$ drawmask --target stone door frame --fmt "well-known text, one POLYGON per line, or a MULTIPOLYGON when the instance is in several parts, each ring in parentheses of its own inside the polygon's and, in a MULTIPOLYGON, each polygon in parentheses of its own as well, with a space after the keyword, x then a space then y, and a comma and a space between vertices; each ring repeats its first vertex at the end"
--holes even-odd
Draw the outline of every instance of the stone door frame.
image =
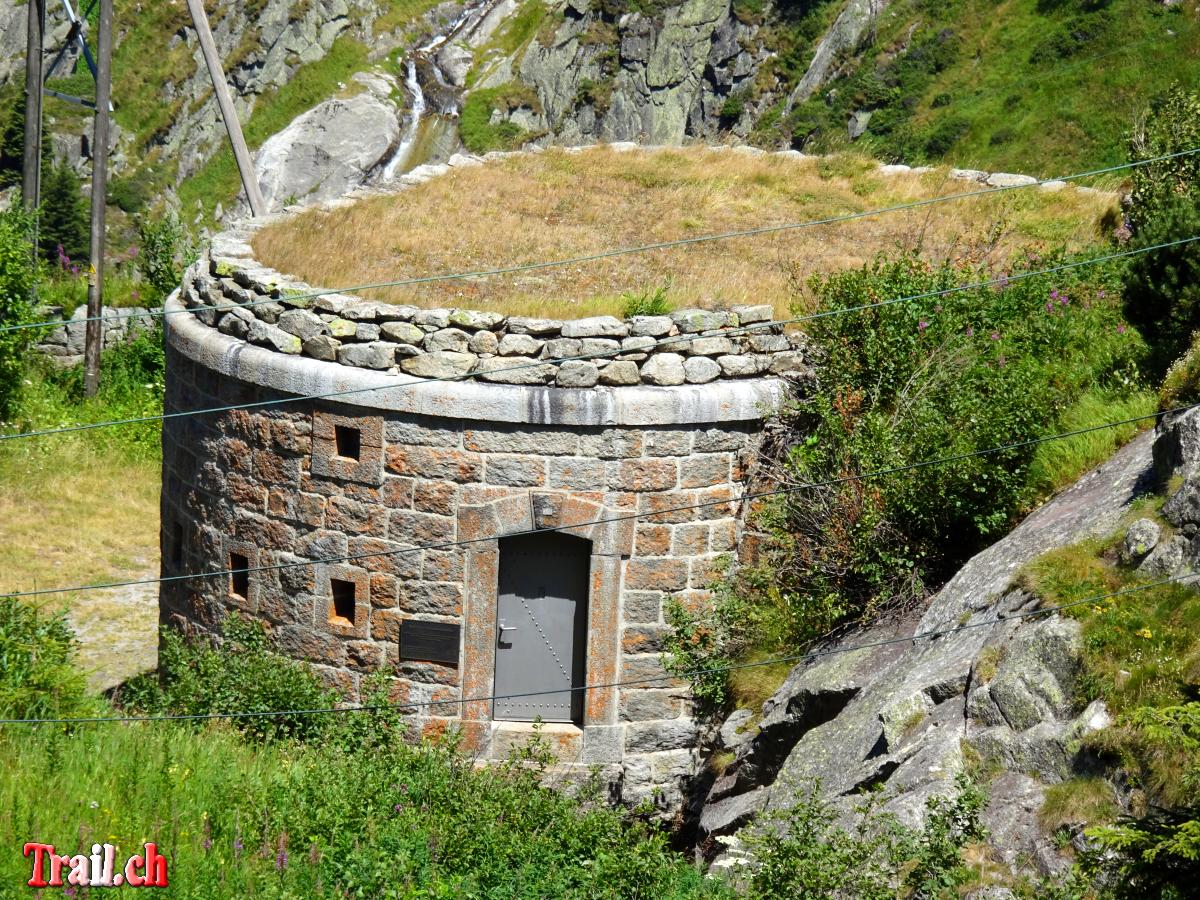
MULTIPOLYGON (((458 507, 458 538, 466 543, 466 595, 464 599, 462 697, 467 698, 490 698, 494 691, 495 653, 498 602, 499 538, 549 528, 591 541, 585 670, 584 731, 616 724, 618 664, 620 653, 620 602, 624 561, 632 554, 634 523, 628 510, 617 510, 573 495, 568 491, 531 491, 482 504, 458 507)), ((463 704, 463 722, 492 723, 491 700, 474 699, 463 704)))

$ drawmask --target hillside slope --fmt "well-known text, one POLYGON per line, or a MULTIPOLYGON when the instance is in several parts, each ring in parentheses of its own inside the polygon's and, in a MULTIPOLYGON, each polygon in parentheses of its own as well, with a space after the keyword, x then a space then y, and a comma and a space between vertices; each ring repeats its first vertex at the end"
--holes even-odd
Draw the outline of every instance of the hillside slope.
MULTIPOLYGON (((454 152, 457 135, 475 152, 539 143, 732 141, 824 152, 853 147, 889 161, 935 162, 1048 176, 1117 162, 1124 158, 1125 134, 1150 97, 1175 80, 1193 84, 1200 76, 1200 4, 1151 0, 809 0, 467 0, 217 0, 209 11, 252 150, 290 128, 301 132, 263 162, 307 154, 314 159, 297 178, 270 185, 279 205, 314 190, 322 197, 454 152), (362 132, 372 139, 358 146, 312 144, 312 134, 362 132), (329 188, 320 184, 347 154, 356 160, 329 188)), ((128 214, 178 199, 185 221, 203 225, 229 212, 240 187, 184 5, 118 2, 114 94, 117 108, 111 201, 128 214)), ((58 153, 86 172, 88 117, 81 108, 50 99, 46 110, 58 153)), ((0 98, 15 95, 24 43, 22 9, 3 0, 0 98)), ((87 96, 92 89, 85 69, 70 55, 55 88, 87 96)), ((57 49, 66 25, 52 18, 50 43, 57 49)))

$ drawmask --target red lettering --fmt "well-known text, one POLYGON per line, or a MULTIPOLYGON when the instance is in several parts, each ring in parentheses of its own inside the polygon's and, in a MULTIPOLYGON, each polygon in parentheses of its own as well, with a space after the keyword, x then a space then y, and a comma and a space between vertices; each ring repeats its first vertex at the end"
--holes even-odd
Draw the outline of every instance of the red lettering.
POLYGON ((26 883, 31 887, 46 887, 50 884, 45 880, 44 871, 44 861, 47 854, 54 855, 54 845, 29 842, 24 844, 23 855, 27 858, 33 851, 34 857, 31 879, 26 883))
POLYGON ((146 882, 138 872, 139 868, 144 864, 144 860, 142 856, 138 855, 133 855, 127 862, 124 868, 125 878, 126 883, 132 887, 142 887, 146 882))
POLYGON ((168 887, 167 861, 165 857, 159 854, 155 843, 147 843, 144 848, 147 874, 145 886, 168 887))
POLYGON ((64 865, 70 867, 72 861, 70 856, 64 855, 52 855, 50 859, 51 863, 51 875, 49 885, 55 887, 62 886, 62 870, 64 865))

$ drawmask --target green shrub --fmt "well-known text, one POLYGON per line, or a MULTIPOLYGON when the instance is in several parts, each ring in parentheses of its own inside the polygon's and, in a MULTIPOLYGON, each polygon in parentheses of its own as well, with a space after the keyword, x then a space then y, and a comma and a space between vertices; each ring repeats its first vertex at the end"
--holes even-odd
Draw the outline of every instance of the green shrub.
POLYGON ((74 665, 75 637, 62 612, 48 613, 14 597, 0 597, 0 718, 40 718, 78 715, 85 707, 84 678, 74 665))
MULTIPOLYGON (((130 341, 101 353, 100 388, 95 397, 85 399, 83 366, 60 369, 40 359, 28 367, 26 373, 29 384, 23 390, 15 410, 25 428, 52 427, 65 423, 91 423, 118 419, 152 417, 162 414, 165 364, 162 328, 158 326, 139 333, 130 341)), ((93 430, 86 439, 108 452, 139 460, 161 460, 161 424, 156 420, 93 430)))
POLYGON ((857 822, 852 832, 836 826, 836 813, 819 798, 819 786, 802 795, 796 805, 786 812, 768 814, 764 827, 757 828, 746 841, 754 852, 757 865, 747 893, 750 898, 808 897, 892 900, 896 897, 933 898, 956 895, 954 889, 967 881, 971 874, 960 853, 967 844, 981 840, 987 834, 980 821, 987 797, 961 775, 956 783, 956 794, 949 798, 932 797, 926 804, 924 828, 906 828, 892 815, 879 812, 880 796, 867 797, 856 809, 857 822))
MULTIPOLYGON (((1034 466, 1039 451, 1030 443, 982 455, 979 451, 1026 442, 1057 431, 1087 392, 1096 392, 1080 415, 1105 421, 1123 417, 1123 399, 1136 387, 1144 343, 1121 319, 1115 268, 1046 275, 816 319, 809 334, 827 358, 819 372, 821 391, 782 412, 790 434, 774 452, 783 485, 808 485, 807 489, 767 500, 757 512, 757 528, 771 536, 756 566, 737 572, 729 597, 718 592, 715 606, 692 623, 680 618, 680 637, 701 626, 716 632, 706 643, 721 657, 743 658, 757 652, 794 652, 842 622, 871 619, 887 605, 918 599, 1004 531, 1049 488, 1034 466), (935 466, 912 466, 932 459, 948 459, 935 466), (858 479, 853 476, 890 471, 887 475, 858 479)), ((926 295, 998 276, 982 266, 932 266, 911 255, 812 280, 823 314, 888 299, 926 295)), ((1086 465, 1094 448, 1083 441, 1065 461, 1086 465)), ((1052 266, 1057 259, 1038 259, 1029 265, 1052 266)))
POLYGON ((140 212, 152 199, 152 191, 148 179, 137 175, 115 179, 108 185, 108 202, 116 206, 128 214, 134 214, 140 212))
MULTIPOLYGON (((257 712, 330 708, 339 698, 323 689, 309 667, 274 652, 261 624, 233 616, 224 621, 224 642, 216 645, 206 640, 188 641, 174 629, 163 629, 160 638, 158 674, 138 676, 123 689, 122 700, 128 707, 149 713, 200 715, 238 711, 257 712)), ((258 740, 276 740, 288 737, 315 739, 329 724, 329 715, 292 715, 250 717, 232 720, 234 725, 258 740)))
MULTIPOLYGON (((1176 84, 1163 94, 1154 99, 1130 136, 1128 149, 1130 160, 1135 162, 1190 150, 1200 146, 1200 92, 1186 90, 1182 85, 1176 84)), ((1200 154, 1193 154, 1138 167, 1131 171, 1132 189, 1131 194, 1130 223, 1135 233, 1166 215, 1167 210, 1186 198, 1200 198, 1200 154)))
POLYGON ((591 105, 597 115, 603 115, 609 108, 615 85, 611 78, 597 82, 586 78, 581 81, 577 90, 575 101, 576 106, 582 106, 591 105))
MULTIPOLYGON (((1125 312, 1130 321, 1140 328, 1153 350, 1152 361, 1160 374, 1186 349, 1192 332, 1200 328, 1200 240, 1142 254, 1131 259, 1125 280, 1125 312)), ((1192 237, 1200 237, 1200 195, 1193 197, 1181 197, 1156 209, 1154 214, 1143 221, 1135 239, 1135 247, 1148 247, 1192 237)))
POLYGON ((726 98, 721 107, 719 113, 720 118, 726 123, 731 124, 736 123, 742 116, 745 110, 745 102, 744 97, 740 94, 731 94, 726 98))
MULTIPOLYGON (((10 210, 0 212, 0 327, 27 323, 33 320, 31 299, 35 275, 32 256, 32 219, 14 205, 10 210)), ((11 413, 24 368, 25 354, 35 332, 28 329, 0 333, 0 420, 11 413)))
POLYGON ((148 302, 160 303, 173 291, 180 286, 183 270, 197 258, 197 252, 174 213, 168 212, 159 220, 142 219, 138 224, 140 247, 137 258, 138 267, 143 277, 152 290, 153 296, 148 298, 148 302))
POLYGON ((945 156, 961 138, 965 136, 970 129, 969 123, 965 119, 954 117, 947 117, 938 122, 925 138, 924 149, 925 156, 932 159, 936 159, 945 156))

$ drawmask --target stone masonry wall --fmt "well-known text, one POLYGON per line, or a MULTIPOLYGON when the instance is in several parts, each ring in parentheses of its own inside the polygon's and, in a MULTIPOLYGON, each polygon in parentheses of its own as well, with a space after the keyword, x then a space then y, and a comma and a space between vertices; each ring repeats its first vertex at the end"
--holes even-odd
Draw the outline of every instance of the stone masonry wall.
POLYGON ((425 309, 315 291, 249 259, 246 225, 223 236, 225 243, 245 248, 242 256, 213 255, 194 266, 186 276, 181 300, 202 321, 222 333, 283 354, 298 355, 354 367, 432 378, 468 377, 486 382, 570 387, 705 384, 719 379, 806 374, 804 334, 785 334, 783 326, 773 322, 771 305, 738 306, 728 310, 687 309, 660 316, 636 316, 624 321, 607 315, 569 321, 505 316, 499 313, 457 309, 425 309))
MULTIPOLYGON (((580 534, 595 540, 587 680, 595 685, 662 675, 663 601, 673 596, 695 606, 709 600, 708 586, 722 556, 736 549, 740 511, 732 501, 756 453, 758 421, 661 426, 537 425, 436 417, 311 401, 200 416, 168 419, 164 427, 163 573, 166 577, 244 567, 288 566, 250 573, 242 586, 228 576, 164 583, 160 602, 163 623, 217 635, 226 616, 235 611, 265 621, 282 651, 309 662, 326 683, 355 702, 369 673, 386 672, 395 702, 459 701, 490 694, 494 622, 478 598, 495 594, 495 553, 480 545, 414 549, 544 527, 570 526, 640 512, 644 517, 580 534), (464 625, 463 654, 458 666, 400 660, 398 630, 407 618, 464 625), (354 585, 354 621, 338 621, 331 613, 331 578, 354 585), (336 455, 335 427, 354 427, 360 436, 358 462, 336 455), (654 515, 655 511, 707 501, 716 506, 654 515), (356 561, 324 563, 325 559, 366 555, 356 561)), ((546 726, 562 761, 582 767, 602 765, 620 798, 633 803, 651 796, 666 811, 682 803, 681 780, 694 771, 696 727, 683 683, 674 679, 588 693, 584 727, 546 726)), ((167 412, 286 399, 288 395, 216 373, 168 343, 167 412)), ((498 758, 530 734, 527 724, 490 722, 490 704, 452 704, 410 712, 415 735, 461 727, 470 750, 498 758)))

